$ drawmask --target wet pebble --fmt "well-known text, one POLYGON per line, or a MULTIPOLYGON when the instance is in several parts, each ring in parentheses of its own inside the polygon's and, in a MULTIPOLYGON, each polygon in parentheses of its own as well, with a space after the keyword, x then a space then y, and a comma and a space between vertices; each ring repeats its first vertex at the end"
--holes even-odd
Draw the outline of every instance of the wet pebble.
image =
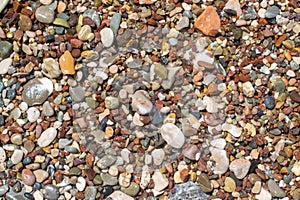
POLYGON ((34 184, 36 179, 34 175, 30 169, 24 169, 23 168, 22 173, 21 177, 22 175, 22 180, 25 184, 30 186, 34 184))
POLYGON ((44 131, 38 139, 37 144, 41 147, 45 147, 51 144, 51 142, 55 139, 57 135, 57 131, 56 129, 51 127, 44 131))
POLYGON ((53 10, 46 6, 41 6, 38 8, 37 9, 35 13, 35 16, 38 21, 42 23, 49 24, 53 22, 55 13, 54 12, 53 10))
POLYGON ((50 200, 57 200, 59 196, 59 191, 57 187, 51 184, 47 185, 43 188, 45 189, 44 197, 50 200))
POLYGON ((177 148, 181 148, 185 142, 185 138, 181 130, 175 125, 171 123, 167 123, 163 125, 160 130, 163 138, 167 143, 169 145, 172 147, 177 148))

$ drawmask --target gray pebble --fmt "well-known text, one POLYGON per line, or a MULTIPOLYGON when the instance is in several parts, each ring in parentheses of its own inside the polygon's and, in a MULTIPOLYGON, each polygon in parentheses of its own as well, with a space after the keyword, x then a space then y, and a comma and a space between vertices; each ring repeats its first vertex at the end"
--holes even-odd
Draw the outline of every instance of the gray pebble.
POLYGON ((58 188, 53 185, 49 184, 50 185, 46 185, 45 188, 45 192, 44 197, 50 200, 57 200, 59 196, 59 193, 58 188))

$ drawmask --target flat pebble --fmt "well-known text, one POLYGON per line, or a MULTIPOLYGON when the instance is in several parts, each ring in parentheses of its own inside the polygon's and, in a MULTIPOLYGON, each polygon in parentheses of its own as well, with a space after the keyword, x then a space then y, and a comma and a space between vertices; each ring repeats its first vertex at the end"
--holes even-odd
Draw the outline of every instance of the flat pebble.
POLYGON ((232 178, 228 177, 226 177, 225 180, 224 190, 227 192, 232 193, 234 190, 235 192, 236 187, 236 183, 235 182, 232 178))
POLYGON ((12 60, 11 58, 7 58, 3 60, 0 62, 0 74, 2 75, 7 73, 8 72, 9 66, 13 65, 12 64, 12 60))
POLYGON ((158 192, 162 191, 164 189, 168 186, 169 182, 165 175, 163 174, 159 171, 155 171, 152 177, 152 178, 154 182, 154 190, 158 192))
POLYGON ((243 179, 247 174, 250 168, 251 164, 251 162, 245 159, 241 159, 243 158, 239 159, 236 159, 231 162, 229 168, 235 175, 238 179, 243 179))
POLYGON ((153 107, 153 105, 151 101, 149 99, 146 92, 142 90, 139 90, 135 92, 132 97, 132 106, 133 110, 138 112, 139 114, 144 115, 149 114, 153 107))
POLYGON ((30 186, 34 184, 36 179, 34 175, 30 169, 23 169, 22 172, 22 180, 25 184, 30 186))
POLYGON ((57 135, 57 131, 56 129, 51 127, 44 131, 38 139, 37 144, 41 147, 45 147, 51 144, 51 142, 55 139, 57 135))
POLYGON ((163 138, 167 143, 169 145, 175 148, 181 148, 185 142, 185 138, 181 130, 175 125, 171 123, 166 123, 165 125, 164 123, 160 130, 163 138))
POLYGON ((112 29, 110 28, 104 28, 100 31, 101 41, 104 46, 105 47, 109 47, 113 44, 114 40, 114 34, 112 29))
POLYGON ((46 6, 41 6, 38 8, 37 9, 35 13, 35 16, 36 18, 39 22, 49 24, 53 22, 55 13, 53 13, 55 12, 48 7, 46 6))
POLYGON ((36 122, 40 116, 40 111, 35 107, 30 107, 27 111, 27 118, 29 122, 36 122))
POLYGON ((157 165, 161 165, 164 159, 165 155, 165 153, 163 149, 154 149, 151 153, 153 160, 154 164, 157 165))
POLYGON ((59 191, 57 187, 51 184, 50 184, 48 185, 47 185, 44 187, 45 189, 44 197, 50 200, 57 200, 59 196, 59 191))
POLYGON ((282 190, 274 180, 270 179, 271 180, 268 180, 267 184, 271 194, 273 197, 277 197, 282 198, 286 196, 286 194, 283 189, 282 190))
POLYGON ((11 156, 11 160, 13 164, 17 164, 21 162, 24 154, 22 150, 19 149, 15 149, 12 155, 11 156))
POLYGON ((49 177, 49 175, 47 171, 40 169, 33 171, 33 173, 35 176, 36 177, 36 181, 41 183, 49 177))

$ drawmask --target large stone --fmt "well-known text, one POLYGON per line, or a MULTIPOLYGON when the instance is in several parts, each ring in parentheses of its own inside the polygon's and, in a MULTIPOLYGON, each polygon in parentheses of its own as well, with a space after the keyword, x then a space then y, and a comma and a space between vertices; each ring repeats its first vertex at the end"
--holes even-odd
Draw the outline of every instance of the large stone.
POLYGON ((202 191, 201 190, 199 186, 192 182, 185 182, 187 183, 177 184, 174 187, 174 188, 176 192, 173 192, 173 190, 168 193, 168 199, 171 200, 177 200, 181 199, 188 200, 186 199, 201 200, 206 200, 210 197, 207 195, 202 191))
POLYGON ((152 177, 154 182, 154 188, 153 190, 157 193, 161 192, 164 189, 168 186, 169 182, 165 175, 163 174, 158 170, 156 170, 153 175, 152 177))
POLYGON ((49 24, 53 22, 55 13, 53 13, 55 12, 48 7, 46 6, 39 6, 41 7, 37 8, 35 15, 36 18, 39 22, 49 24))
POLYGON ((239 159, 236 159, 231 162, 229 168, 235 175, 238 179, 243 179, 247 174, 250 168, 251 164, 251 162, 245 159, 241 159, 243 158, 239 159))
POLYGON ((220 28, 221 24, 220 18, 217 12, 216 13, 216 8, 212 6, 208 6, 204 11, 195 21, 195 27, 205 34, 206 35, 211 36, 215 36, 218 32, 220 28))

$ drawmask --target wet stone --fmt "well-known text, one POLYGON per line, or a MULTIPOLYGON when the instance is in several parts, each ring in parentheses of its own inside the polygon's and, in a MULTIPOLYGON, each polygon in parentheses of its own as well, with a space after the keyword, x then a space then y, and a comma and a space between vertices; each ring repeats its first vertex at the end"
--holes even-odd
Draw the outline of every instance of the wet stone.
POLYGON ((121 14, 119 13, 115 13, 111 19, 110 23, 110 27, 114 34, 115 35, 117 35, 118 30, 119 30, 121 19, 121 14))
POLYGON ((264 99, 264 104, 265 104, 267 109, 272 110, 275 106, 275 102, 273 97, 271 96, 266 96, 264 99))
POLYGON ((96 187, 92 186, 88 186, 85 192, 85 200, 94 200, 96 199, 97 191, 96 187))
POLYGON ((197 181, 200 187, 203 192, 211 192, 213 189, 212 185, 207 175, 208 174, 202 173, 198 176, 198 177, 197 181))
POLYGON ((101 173, 101 175, 100 175, 103 181, 103 184, 106 185, 113 186, 117 184, 118 182, 118 181, 117 177, 112 176, 109 174, 105 173, 101 173))
POLYGON ((127 187, 123 187, 122 186, 121 191, 128 195, 132 196, 133 197, 137 195, 140 189, 139 185, 133 182, 131 182, 129 186, 126 188, 127 187))
POLYGON ((274 180, 270 179, 271 180, 268 180, 267 184, 270 192, 273 197, 277 197, 282 198, 286 196, 286 195, 283 189, 280 188, 274 180))

